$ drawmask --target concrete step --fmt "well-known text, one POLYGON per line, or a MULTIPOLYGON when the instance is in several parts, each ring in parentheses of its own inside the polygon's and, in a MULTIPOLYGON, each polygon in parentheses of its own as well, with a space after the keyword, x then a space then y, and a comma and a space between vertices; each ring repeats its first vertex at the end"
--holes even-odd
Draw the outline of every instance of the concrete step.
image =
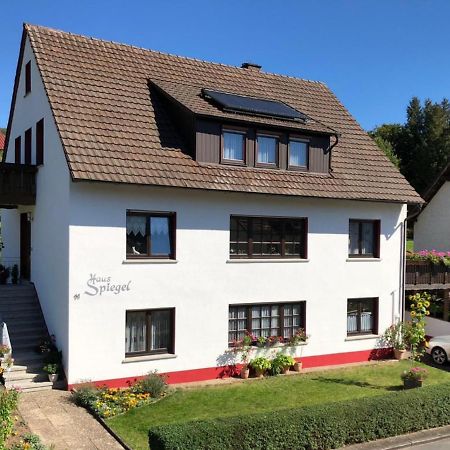
POLYGON ((15 337, 19 337, 26 336, 38 339, 38 340, 47 336, 47 330, 45 326, 41 324, 41 325, 34 326, 12 327, 8 327, 8 331, 11 338, 15 337))
POLYGON ((21 318, 23 317, 19 317, 11 318, 7 321, 8 331, 11 329, 20 329, 29 326, 29 327, 40 326, 46 327, 45 322, 42 315, 34 315, 36 316, 21 318))
POLYGON ((9 387, 13 386, 19 388, 25 392, 29 392, 43 390, 49 390, 53 389, 53 383, 48 381, 48 377, 45 381, 40 381, 36 382, 32 380, 24 380, 16 382, 6 383, 6 386, 9 387))
POLYGON ((28 381, 40 382, 43 381, 48 381, 47 373, 42 371, 36 373, 23 371, 12 371, 6 374, 6 382, 14 384, 18 384, 19 382, 28 381))
POLYGON ((16 362, 14 362, 14 364, 10 372, 17 372, 38 373, 42 368, 44 364, 43 360, 36 360, 34 361, 29 362, 31 363, 25 365, 23 364, 16 364, 16 362))
POLYGON ((30 366, 28 365, 37 364, 40 362, 43 366, 43 355, 35 352, 33 351, 18 351, 13 348, 13 352, 14 364, 17 365, 30 366))
POLYGON ((13 304, 5 305, 2 303, 0 303, 0 313, 5 312, 5 313, 12 312, 20 312, 30 310, 39 310, 40 312, 40 305, 35 301, 32 302, 19 304, 13 304))
POLYGON ((8 324, 8 322, 15 319, 22 320, 38 319, 41 318, 42 320, 42 315, 40 309, 36 308, 32 309, 23 311, 7 311, 0 313, 2 320, 8 324))
POLYGON ((10 297, 0 297, 0 306, 7 305, 20 305, 30 303, 37 303, 36 297, 35 294, 28 294, 26 295, 14 295, 10 297))
POLYGON ((13 298, 19 296, 35 295, 35 291, 34 287, 26 286, 28 287, 18 287, 0 286, 0 301, 4 298, 13 298))
POLYGON ((33 334, 25 333, 10 333, 10 337, 12 344, 17 346, 18 344, 29 343, 33 343, 35 346, 39 344, 41 339, 45 336, 41 333, 37 334, 37 333, 33 334))

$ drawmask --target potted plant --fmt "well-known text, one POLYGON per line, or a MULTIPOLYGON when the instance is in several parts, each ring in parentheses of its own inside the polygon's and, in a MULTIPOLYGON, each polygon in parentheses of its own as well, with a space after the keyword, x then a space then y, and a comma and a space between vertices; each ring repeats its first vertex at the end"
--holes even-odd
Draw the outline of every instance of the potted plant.
POLYGON ((271 367, 271 361, 264 357, 258 357, 249 362, 249 366, 255 370, 255 373, 258 378, 262 378, 268 369, 269 370, 271 367))
POLYGON ((295 361, 293 365, 293 368, 295 372, 301 372, 302 368, 302 362, 300 361, 295 361))
POLYGON ((428 376, 428 372, 426 369, 419 367, 413 367, 408 370, 405 370, 401 375, 404 384, 404 388, 407 389, 421 387, 423 382, 428 376))
POLYGON ((0 264, 0 284, 4 285, 5 284, 6 284, 10 274, 10 269, 0 264))
POLYGON ((47 363, 43 368, 44 371, 47 372, 49 381, 53 382, 53 383, 57 381, 58 377, 58 375, 59 365, 55 363, 47 363))
POLYGON ((279 353, 271 362, 271 373, 275 375, 277 375, 281 373, 286 374, 287 374, 291 366, 295 365, 295 361, 292 356, 283 354, 284 353, 279 353))
POLYGON ((19 273, 18 265, 16 264, 14 264, 14 265, 11 272, 11 277, 13 285, 18 283, 19 273))
POLYGON ((406 333, 406 328, 404 322, 399 322, 392 325, 385 331, 383 335, 383 339, 386 345, 393 348, 394 353, 394 358, 398 360, 407 359, 406 344, 407 344, 406 333))
POLYGON ((5 344, 1 344, 0 347, 0 358, 6 357, 5 356, 10 354, 11 350, 11 348, 5 344))
POLYGON ((267 338, 263 336, 261 336, 256 339, 256 345, 259 347, 264 347, 267 343, 267 338))
POLYGON ((303 328, 299 328, 295 334, 289 338, 288 343, 289 346, 297 346, 301 344, 306 342, 308 338, 308 334, 307 336, 303 328))
POLYGON ((241 360, 242 364, 243 364, 241 368, 240 373, 241 378, 246 379, 249 377, 250 370, 248 364, 248 359, 251 349, 251 345, 254 339, 252 335, 247 332, 246 333, 242 340, 237 342, 235 345, 236 350, 241 353, 241 360))

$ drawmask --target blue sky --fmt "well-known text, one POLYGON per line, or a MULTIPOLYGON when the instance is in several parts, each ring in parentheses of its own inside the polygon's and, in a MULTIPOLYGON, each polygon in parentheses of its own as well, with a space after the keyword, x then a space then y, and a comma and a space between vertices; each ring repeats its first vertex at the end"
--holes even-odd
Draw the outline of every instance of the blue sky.
POLYGON ((0 36, 0 126, 6 126, 23 22, 27 22, 171 53, 235 65, 249 60, 261 64, 266 71, 323 81, 331 88, 365 129, 370 129, 380 123, 404 121, 406 104, 413 95, 438 101, 450 95, 450 33, 448 27, 450 0, 285 0, 281 1, 253 0, 121 0, 23 0, 2 2, 0 36))

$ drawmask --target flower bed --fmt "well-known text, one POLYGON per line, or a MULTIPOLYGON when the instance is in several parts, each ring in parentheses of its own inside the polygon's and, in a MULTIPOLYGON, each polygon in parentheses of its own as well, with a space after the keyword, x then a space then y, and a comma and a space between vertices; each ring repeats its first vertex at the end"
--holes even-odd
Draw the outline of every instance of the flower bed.
POLYGON ((74 399, 77 404, 86 408, 95 414, 102 418, 109 418, 126 412, 137 407, 143 406, 153 402, 167 395, 167 385, 163 376, 153 372, 148 374, 145 378, 137 382, 128 388, 124 389, 115 388, 99 387, 88 383, 82 386, 78 387, 74 394, 74 399))

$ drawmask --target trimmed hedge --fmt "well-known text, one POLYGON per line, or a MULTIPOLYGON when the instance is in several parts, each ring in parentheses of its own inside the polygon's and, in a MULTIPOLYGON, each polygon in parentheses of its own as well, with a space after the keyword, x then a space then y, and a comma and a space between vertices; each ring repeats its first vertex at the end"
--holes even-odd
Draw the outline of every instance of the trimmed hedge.
POLYGON ((149 443, 151 450, 230 450, 238 448, 242 450, 288 450, 292 449, 305 450, 323 450, 337 448, 350 444, 359 443, 450 424, 450 384, 441 384, 432 386, 348 401, 302 407, 297 409, 286 409, 260 414, 253 414, 159 426, 149 429, 149 443))

